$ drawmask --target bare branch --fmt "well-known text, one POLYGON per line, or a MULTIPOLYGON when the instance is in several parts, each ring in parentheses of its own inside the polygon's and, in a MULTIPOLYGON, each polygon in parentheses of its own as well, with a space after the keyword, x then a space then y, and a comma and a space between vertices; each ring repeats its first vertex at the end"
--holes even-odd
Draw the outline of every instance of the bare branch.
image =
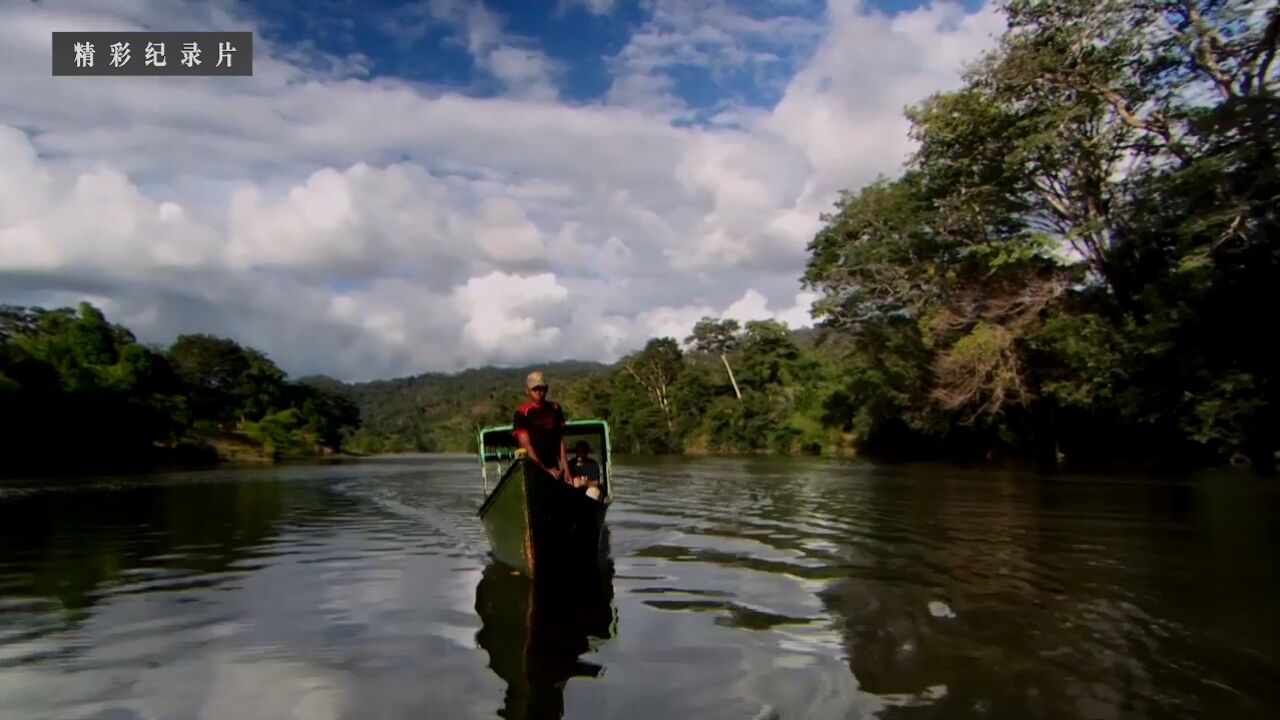
POLYGON ((1234 236, 1243 240, 1247 240, 1246 236, 1238 230, 1243 223, 1245 218, 1245 212, 1241 211, 1236 214, 1230 225, 1210 246, 1210 251, 1216 251, 1224 244, 1234 236))
POLYGON ((1025 368, 1014 345, 1014 335, 1006 327, 988 324, 969 337, 976 339, 977 347, 955 347, 940 357, 935 370, 938 382, 931 394, 945 409, 956 410, 969 404, 973 407, 964 423, 973 424, 985 415, 999 416, 1010 403, 1026 405, 1035 398, 1028 390, 1024 380, 1025 368))
POLYGON ((1266 94, 1268 78, 1270 67, 1276 55, 1278 39, 1280 41, 1280 9, 1273 9, 1272 16, 1264 36, 1249 61, 1251 65, 1259 53, 1266 52, 1257 72, 1257 94, 1266 94))
POLYGON ((1204 21, 1195 0, 1184 0, 1185 17, 1199 35, 1198 42, 1193 39, 1190 44, 1183 45, 1190 52, 1192 63, 1208 74, 1221 91, 1228 97, 1236 97, 1237 93, 1228 76, 1221 69, 1214 56, 1215 41, 1219 39, 1216 31, 1204 21))
POLYGON ((1097 94, 1109 104, 1125 126, 1143 133, 1156 136, 1164 141, 1165 147, 1184 163, 1190 156, 1184 145, 1175 139, 1165 116, 1158 111, 1153 111, 1148 119, 1139 116, 1118 91, 1092 82, 1087 82, 1064 74, 1047 74, 1043 80, 1053 85, 1075 91, 1097 94))

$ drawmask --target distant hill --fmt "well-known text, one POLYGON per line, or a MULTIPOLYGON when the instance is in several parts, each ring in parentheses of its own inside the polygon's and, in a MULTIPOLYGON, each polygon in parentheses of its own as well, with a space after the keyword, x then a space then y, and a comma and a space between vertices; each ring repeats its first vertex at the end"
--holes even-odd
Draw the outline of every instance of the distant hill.
POLYGON ((563 361, 514 367, 485 366, 452 373, 427 373, 401 378, 354 383, 345 383, 326 376, 308 376, 297 381, 344 395, 356 403, 361 412, 362 426, 348 441, 349 448, 361 452, 423 452, 472 450, 476 430, 486 425, 507 422, 513 410, 524 398, 523 385, 525 376, 535 368, 544 371, 551 386, 552 398, 561 400, 573 385, 586 378, 612 372, 614 365, 585 361, 563 361))

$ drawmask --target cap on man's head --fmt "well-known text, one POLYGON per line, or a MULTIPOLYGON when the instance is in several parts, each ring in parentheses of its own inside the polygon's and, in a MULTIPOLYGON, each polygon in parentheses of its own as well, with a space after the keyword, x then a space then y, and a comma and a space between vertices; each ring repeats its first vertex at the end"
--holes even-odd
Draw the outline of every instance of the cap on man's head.
POLYGON ((532 371, 526 378, 526 389, 532 389, 538 387, 546 387, 546 384, 542 371, 532 371))

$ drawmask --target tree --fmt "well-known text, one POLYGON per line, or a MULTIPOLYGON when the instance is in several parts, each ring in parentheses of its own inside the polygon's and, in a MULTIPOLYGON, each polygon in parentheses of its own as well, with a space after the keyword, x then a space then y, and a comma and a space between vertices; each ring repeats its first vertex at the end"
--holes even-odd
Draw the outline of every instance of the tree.
POLYGON ((711 353, 717 356, 723 364, 737 399, 741 402, 742 396, 727 356, 738 347, 740 326, 737 320, 730 318, 718 320, 711 317, 703 317, 695 325, 691 334, 686 338, 685 343, 691 343, 694 351, 711 353))
POLYGON ((1052 127, 1060 139, 1042 143, 1060 151, 1042 153, 1035 167, 1044 199, 1041 208, 1107 286, 1117 332, 1140 334, 1142 355, 1124 360, 1151 394, 1136 398, 1140 414, 1226 454, 1245 453, 1259 469, 1270 470, 1280 426, 1274 362, 1267 338, 1275 332, 1239 309, 1265 305, 1280 268, 1274 240, 1280 230, 1280 173, 1277 169, 1280 115, 1275 59, 1280 28, 1280 6, 1239 0, 1163 0, 1053 3, 1023 0, 1010 4, 1010 34, 990 64, 988 86, 997 94, 1038 98, 1025 109, 1046 117, 1048 107, 1071 104, 1104 108, 1094 123, 1052 127), (1180 348, 1167 354, 1150 349, 1180 348))
POLYGON ((0 305, 0 342, 10 341, 23 336, 29 336, 38 331, 40 311, 32 308, 8 305, 0 305))
POLYGON ((342 448, 348 434, 360 426, 361 420, 359 408, 354 402, 343 394, 341 387, 329 383, 311 384, 300 381, 288 385, 286 391, 289 407, 297 411, 299 418, 307 429, 314 433, 319 443, 335 450, 342 448))
POLYGON ((0 438, 23 448, 22 455, 56 467, 90 463, 109 468, 146 463, 156 444, 174 441, 190 424, 182 400, 183 388, 162 356, 137 342, 130 330, 109 322, 99 309, 86 302, 76 308, 7 310, 4 314, 4 337, 0 341, 0 388, 4 393, 5 412, 0 420, 0 438))
POLYGON ((641 351, 623 359, 621 364, 628 374, 644 388, 656 406, 660 409, 669 433, 675 434, 674 411, 670 396, 670 389, 680 373, 683 359, 683 354, 675 339, 663 337, 649 340, 641 351))
POLYGON ((783 384, 785 372, 800 358, 799 348, 790 336, 790 332, 785 323, 770 319, 746 322, 741 346, 759 386, 783 384))
POLYGON ((188 334, 178 336, 169 348, 167 355, 177 374, 190 390, 194 409, 200 418, 217 421, 227 421, 237 418, 240 409, 234 399, 246 373, 250 370, 250 361, 243 348, 235 341, 206 334, 188 334))
POLYGON ((1010 0, 1008 30, 995 50, 967 71, 963 88, 933 96, 907 112, 918 147, 902 176, 844 195, 813 241, 804 283, 823 293, 814 310, 827 326, 852 334, 917 332, 930 372, 924 377, 930 402, 962 424, 984 424, 1006 439, 1030 432, 1056 445, 1060 432, 1080 434, 1106 420, 1152 448, 1197 444, 1223 455, 1244 451, 1263 470, 1272 464, 1279 430, 1275 365, 1263 339, 1275 335, 1275 324, 1239 309, 1266 305, 1280 269, 1274 246, 1280 202, 1275 64, 1280 8, 1241 1, 1010 0), (1092 337, 1092 351, 1077 340, 1092 337))
POLYGON ((287 374, 263 353, 250 347, 241 350, 244 360, 240 375, 235 380, 230 393, 241 423, 247 418, 257 419, 276 411, 284 406, 286 401, 285 383, 287 374))
POLYGON ((233 340, 204 334, 179 335, 168 351, 168 357, 178 374, 191 390, 197 413, 200 418, 220 422, 236 421, 240 426, 249 420, 256 420, 284 408, 286 403, 285 383, 286 375, 270 358, 256 349, 243 347, 233 340))

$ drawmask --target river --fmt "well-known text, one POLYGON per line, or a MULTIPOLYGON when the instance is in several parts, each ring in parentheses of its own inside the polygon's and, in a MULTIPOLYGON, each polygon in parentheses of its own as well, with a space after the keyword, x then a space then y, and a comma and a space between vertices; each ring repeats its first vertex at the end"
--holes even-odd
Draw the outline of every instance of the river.
POLYGON ((1065 477, 816 459, 645 459, 621 464, 607 531, 612 569, 600 581, 533 604, 530 584, 492 562, 475 510, 482 498, 477 463, 466 456, 404 456, 323 465, 211 470, 126 477, 3 482, 0 486, 0 719, 13 720, 529 718, 533 717, 785 720, 804 718, 1280 718, 1280 487, 1241 475, 1172 479, 1065 477))

